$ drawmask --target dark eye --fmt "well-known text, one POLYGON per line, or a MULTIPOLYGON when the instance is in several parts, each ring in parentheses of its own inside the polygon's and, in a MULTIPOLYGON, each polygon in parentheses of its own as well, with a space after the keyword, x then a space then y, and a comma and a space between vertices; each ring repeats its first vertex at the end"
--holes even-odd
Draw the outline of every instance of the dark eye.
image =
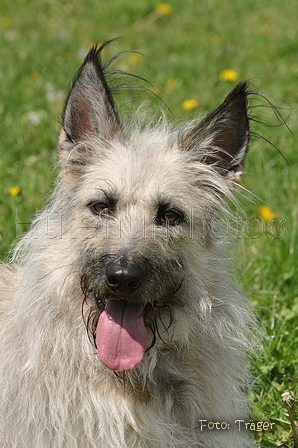
POLYGON ((174 210, 170 209, 168 209, 165 211, 161 209, 162 210, 159 210, 156 217, 155 222, 160 225, 168 225, 172 226, 176 225, 182 221, 183 221, 183 217, 182 213, 180 213, 174 210))
POLYGON ((109 211, 109 208, 107 204, 100 202, 98 203, 92 204, 90 207, 93 212, 98 215, 103 214, 107 215, 109 211))
POLYGON ((180 220, 181 222, 181 216, 176 212, 172 210, 169 210, 164 213, 164 215, 165 221, 171 225, 179 222, 180 220))

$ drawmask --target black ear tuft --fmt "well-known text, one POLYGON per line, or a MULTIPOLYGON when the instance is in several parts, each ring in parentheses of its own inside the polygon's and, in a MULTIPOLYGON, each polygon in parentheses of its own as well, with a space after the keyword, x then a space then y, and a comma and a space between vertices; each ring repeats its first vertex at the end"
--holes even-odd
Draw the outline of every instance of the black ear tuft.
POLYGON ((120 125, 113 98, 108 84, 105 75, 100 56, 103 49, 109 42, 99 47, 97 46, 92 47, 84 61, 74 81, 66 102, 62 118, 62 128, 59 141, 60 149, 69 149, 75 144, 83 140, 96 136, 107 139, 111 138, 120 131, 120 125))
POLYGON ((205 118, 183 141, 181 145, 185 150, 198 151, 198 155, 204 163, 212 165, 218 172, 232 180, 238 180, 243 171, 245 158, 248 148, 249 138, 250 134, 249 129, 249 122, 247 110, 247 82, 240 82, 226 98, 222 104, 205 117, 205 118))

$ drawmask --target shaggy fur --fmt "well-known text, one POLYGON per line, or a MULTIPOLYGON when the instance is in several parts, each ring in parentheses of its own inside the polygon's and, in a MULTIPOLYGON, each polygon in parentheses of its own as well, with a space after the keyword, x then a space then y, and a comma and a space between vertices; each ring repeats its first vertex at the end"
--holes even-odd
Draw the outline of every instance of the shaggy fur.
MULTIPOLYGON (((92 48, 82 66, 66 101, 59 143, 61 173, 52 200, 17 246, 11 263, 0 266, 0 414, 0 447, 5 448, 246 448, 255 446, 244 429, 240 431, 235 421, 248 417, 246 390, 248 385, 247 354, 253 347, 251 331, 255 323, 248 304, 231 273, 226 237, 222 238, 219 216, 229 213, 225 205, 224 196, 233 200, 232 188, 242 172, 249 139, 246 83, 240 83, 219 107, 212 112, 198 125, 174 130, 163 120, 158 126, 124 123, 120 120, 100 59, 101 48, 92 48), (146 349, 136 365, 115 371, 103 363, 97 345, 101 344, 99 328, 100 316, 105 316, 111 303, 124 309, 136 307, 141 310, 136 320, 147 333, 146 349), (111 269, 122 277, 133 271, 129 285, 120 286, 108 273, 111 269), (212 422, 218 422, 222 429, 212 429, 212 422)), ((124 338, 125 325, 121 322, 120 329, 124 338)))

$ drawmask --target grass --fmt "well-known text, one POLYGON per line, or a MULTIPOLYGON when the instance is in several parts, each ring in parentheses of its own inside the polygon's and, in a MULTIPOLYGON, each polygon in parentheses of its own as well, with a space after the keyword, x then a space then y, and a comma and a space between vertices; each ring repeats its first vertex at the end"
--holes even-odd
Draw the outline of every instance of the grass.
MULTIPOLYGON (((34 0, 3 0, 0 16, 0 80, 1 84, 0 107, 1 132, 0 137, 0 254, 2 258, 27 228, 37 209, 41 208, 52 187, 57 171, 53 167, 57 160, 55 145, 59 129, 60 114, 69 84, 91 43, 104 41, 116 36, 122 36, 122 41, 105 50, 104 58, 124 49, 139 50, 143 55, 124 54, 116 64, 116 68, 134 72, 152 81, 157 92, 171 108, 170 119, 177 121, 204 115, 220 103, 236 83, 236 80, 224 81, 220 75, 226 69, 233 70, 240 79, 248 79, 282 109, 292 133, 284 126, 271 128, 255 125, 254 130, 273 142, 282 152, 287 161, 272 147, 261 139, 253 139, 242 185, 253 193, 251 201, 241 200, 247 215, 246 230, 239 242, 239 259, 235 260, 243 275, 243 286, 253 301, 262 328, 266 335, 264 347, 259 359, 253 360, 253 372, 256 377, 255 389, 250 392, 255 420, 275 422, 274 431, 256 432, 256 439, 262 447, 277 447, 294 448, 294 442, 286 406, 280 395, 288 388, 298 398, 298 281, 297 245, 298 185, 296 140, 298 121, 294 110, 297 103, 297 65, 298 34, 293 17, 296 6, 295 0, 265 0, 261 2, 236 0, 225 2, 218 0, 170 0, 171 12, 166 16, 155 11, 158 2, 150 0, 116 0, 109 2, 91 0, 66 2, 34 0), (274 227, 259 218, 259 207, 264 204, 270 207, 275 216, 274 227), (184 100, 195 100, 191 103, 198 107, 182 109, 184 100), (14 196, 9 192, 12 186, 19 186, 20 193, 14 196)), ((157 101, 148 94, 128 92, 128 97, 133 96, 136 105, 145 99, 150 108, 157 101)), ((268 109, 254 109, 261 118, 273 122, 274 118, 268 109)), ((298 421, 298 406, 293 402, 292 411, 294 418, 298 421)))

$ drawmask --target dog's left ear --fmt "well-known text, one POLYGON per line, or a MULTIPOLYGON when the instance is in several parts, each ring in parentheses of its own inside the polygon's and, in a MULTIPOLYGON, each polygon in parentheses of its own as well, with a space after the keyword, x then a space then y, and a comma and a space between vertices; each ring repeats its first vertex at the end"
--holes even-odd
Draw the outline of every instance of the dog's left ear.
POLYGON ((86 141, 93 137, 98 137, 109 140, 116 134, 121 133, 121 128, 111 91, 106 80, 103 68, 100 59, 100 53, 106 44, 98 48, 94 47, 90 50, 76 77, 67 99, 62 117, 62 127, 59 138, 59 149, 61 159, 67 157, 67 153, 78 143, 86 141))
POLYGON ((243 171, 245 158, 248 148, 249 138, 250 134, 249 129, 249 121, 247 111, 247 82, 241 82, 235 88, 227 97, 221 105, 210 113, 181 143, 181 149, 188 150, 194 152, 201 162, 210 165, 229 180, 234 181, 238 181, 243 171))

